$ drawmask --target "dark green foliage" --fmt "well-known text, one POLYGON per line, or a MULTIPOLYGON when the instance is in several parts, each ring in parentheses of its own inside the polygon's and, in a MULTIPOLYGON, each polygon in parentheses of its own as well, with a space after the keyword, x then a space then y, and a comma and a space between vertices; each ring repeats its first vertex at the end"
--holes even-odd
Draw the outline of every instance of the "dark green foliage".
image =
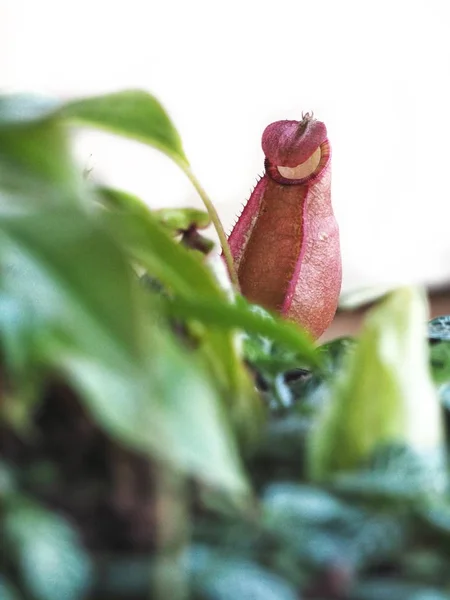
MULTIPOLYGON (((159 102, 146 92, 128 91, 63 104, 28 96, 0 97, 0 512, 0 600, 140 600, 146 598, 216 600, 293 600, 297 598, 348 598, 358 600, 447 598, 450 584, 450 503, 445 462, 446 447, 438 435, 430 453, 423 450, 402 411, 416 386, 425 386, 424 423, 433 422, 434 388, 428 388, 428 374, 407 305, 399 316, 383 308, 377 318, 386 324, 386 339, 379 328, 368 334, 365 344, 346 337, 316 348, 306 333, 224 288, 211 265, 212 244, 203 231, 210 225, 210 214, 190 209, 151 210, 129 193, 87 183, 71 157, 67 125, 76 123, 105 129, 158 147, 189 174, 179 135, 159 102), (339 399, 344 407, 330 430, 364 443, 366 422, 353 423, 353 390, 378 414, 374 390, 379 379, 393 413, 384 415, 400 440, 378 439, 355 467, 316 482, 311 470, 310 445, 328 411, 339 399), (419 352, 410 363, 407 355, 416 343, 419 352), (401 373, 403 359, 417 369, 401 373)), ((450 406, 450 316, 429 323, 432 374, 446 414, 450 406)), ((339 437, 330 448, 339 456, 339 437)))

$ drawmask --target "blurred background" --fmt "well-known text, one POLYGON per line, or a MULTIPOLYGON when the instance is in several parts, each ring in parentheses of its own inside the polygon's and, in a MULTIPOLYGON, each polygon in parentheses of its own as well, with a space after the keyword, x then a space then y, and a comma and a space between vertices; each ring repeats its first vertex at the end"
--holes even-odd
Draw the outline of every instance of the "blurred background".
MULTIPOLYGON (((273 120, 299 117, 303 111, 314 111, 315 116, 326 123, 333 149, 333 204, 340 224, 344 269, 343 292, 365 286, 420 282, 433 286, 450 282, 450 194, 448 186, 450 117, 450 8, 447 0, 380 0, 267 1, 231 0, 220 3, 196 0, 183 0, 108 2, 104 1, 0 0, 0 87, 2 91, 31 91, 67 97, 141 87, 155 94, 166 107, 179 130, 194 170, 215 203, 228 231, 264 167, 260 140, 263 129, 273 120)), ((94 176, 139 194, 152 206, 202 205, 186 178, 168 159, 147 148, 95 132, 77 135, 76 149, 83 167, 92 168, 94 176)))

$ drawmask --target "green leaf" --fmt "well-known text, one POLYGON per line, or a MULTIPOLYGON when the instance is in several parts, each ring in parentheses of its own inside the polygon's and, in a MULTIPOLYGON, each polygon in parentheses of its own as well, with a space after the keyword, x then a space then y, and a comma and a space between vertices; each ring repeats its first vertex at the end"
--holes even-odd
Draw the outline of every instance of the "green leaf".
MULTIPOLYGON (((338 378, 334 387, 334 396, 324 409, 310 439, 310 463, 313 476, 319 478, 327 478, 339 472, 359 469, 382 445, 399 444, 424 457, 428 456, 432 462, 443 453, 443 426, 442 413, 429 371, 426 339, 424 335, 424 324, 426 320, 426 304, 423 294, 412 288, 405 288, 397 291, 369 314, 357 347, 350 357, 342 376, 338 378)), ((442 489, 442 463, 440 473, 435 480, 436 486, 442 489)))
POLYGON ((263 500, 263 507, 266 514, 266 521, 276 528, 281 527, 299 528, 307 524, 318 525, 328 525, 335 523, 350 521, 361 518, 361 513, 356 509, 351 508, 327 492, 316 487, 294 483, 275 483, 268 486, 264 493, 263 500))
POLYGON ((255 599, 262 600, 295 600, 299 597, 294 589, 280 577, 261 567, 252 561, 222 556, 218 553, 213 553, 202 547, 196 547, 191 554, 191 570, 194 576, 194 589, 198 590, 204 600, 251 600, 255 599))
POLYGON ((81 177, 70 159, 68 141, 62 124, 57 119, 49 119, 41 122, 31 123, 28 127, 20 126, 0 128, 0 205, 12 211, 20 209, 27 198, 27 190, 34 189, 33 202, 45 205, 79 204, 83 201, 79 195, 81 177))
MULTIPOLYGON (((220 286, 210 270, 192 253, 174 241, 164 229, 159 225, 150 211, 145 214, 135 209, 130 203, 125 212, 104 212, 102 217, 114 236, 128 251, 132 259, 147 270, 150 275, 160 281, 180 302, 185 298, 195 305, 205 299, 210 298, 212 304, 220 302, 225 308, 230 305, 225 292, 220 286)), ((245 438, 253 438, 259 429, 259 417, 260 407, 250 379, 239 355, 239 349, 234 330, 240 324, 236 323, 236 327, 214 328, 204 331, 200 352, 219 389, 221 389, 232 414, 232 421, 245 438)), ((193 315, 184 315, 187 319, 193 315)))
POLYGON ((396 504, 405 507, 419 504, 426 500, 432 491, 437 487, 436 482, 441 486, 446 484, 446 477, 443 467, 445 456, 443 450, 437 451, 433 455, 429 453, 425 455, 414 451, 411 447, 392 444, 379 447, 369 461, 356 472, 337 474, 332 481, 333 489, 348 497, 361 499, 376 504, 388 503, 392 506, 396 504))
POLYGON ((156 277, 172 291, 184 296, 195 297, 199 295, 205 295, 217 298, 223 297, 223 293, 214 280, 212 275, 200 261, 186 249, 173 241, 169 235, 158 223, 150 212, 145 213, 132 209, 127 213, 113 212, 106 212, 103 217, 111 232, 128 251, 131 257, 147 270, 150 275, 156 277))
POLYGON ((128 213, 133 213, 137 215, 141 215, 144 219, 149 218, 173 235, 177 235, 182 231, 186 231, 192 228, 200 229, 204 229, 210 226, 211 220, 207 212, 198 209, 186 208, 168 208, 152 210, 138 197, 125 191, 103 186, 97 186, 96 191, 99 196, 101 201, 109 208, 128 213))
MULTIPOLYGON (((73 188, 70 176, 61 165, 72 166, 63 146, 52 141, 61 134, 56 121, 40 122, 39 139, 49 141, 42 148, 42 159, 38 159, 34 124, 21 130, 22 151, 17 156, 27 155, 28 142, 32 150, 30 163, 17 170, 9 168, 16 158, 16 146, 0 142, 0 201, 0 250, 0 290, 9 303, 19 307, 15 312, 21 322, 4 333, 8 351, 14 348, 15 359, 7 364, 19 364, 22 356, 42 371, 55 370, 68 378, 101 426, 117 439, 154 456, 171 461, 179 468, 235 490, 246 488, 227 418, 222 411, 220 393, 198 362, 176 346, 170 332, 161 329, 161 314, 155 307, 152 313, 122 246, 110 235, 96 215, 82 210, 82 204, 91 200, 84 187, 73 188), (47 194, 40 198, 41 188, 33 184, 45 181, 46 189, 61 201, 59 206, 47 201, 47 194), (49 176, 55 169, 55 179, 49 176)), ((197 262, 185 252, 198 268, 199 280, 208 289, 219 293, 212 279, 206 276, 197 262)), ((191 287, 196 284, 187 274, 181 277, 191 287)), ((177 245, 166 237, 171 247, 177 249, 177 245)))
POLYGON ((85 595, 91 585, 91 565, 88 557, 81 545, 76 533, 64 519, 31 503, 21 501, 17 501, 8 506, 4 522, 6 542, 17 558, 23 580, 31 596, 37 600, 77 600, 85 595))
POLYGON ((313 343, 309 336, 295 325, 277 318, 272 320, 239 306, 220 301, 212 301, 202 298, 194 301, 178 298, 167 304, 169 313, 174 316, 195 319, 202 323, 225 329, 225 330, 238 329, 268 338, 283 345, 296 353, 297 357, 314 366, 320 366, 321 362, 317 354, 313 343))
POLYGON ((120 212, 131 212, 144 218, 151 212, 149 208, 140 198, 135 195, 125 191, 104 186, 96 186, 95 190, 99 201, 107 208, 120 212))
POLYGON ((83 99, 66 104, 61 113, 67 118, 74 119, 80 123, 105 129, 151 145, 163 151, 181 167, 201 197, 218 235, 231 279, 238 289, 238 281, 231 254, 225 233, 215 207, 190 168, 189 163, 184 153, 178 133, 163 108, 154 97, 144 91, 125 91, 107 95, 83 99))
POLYGON ((188 161, 184 153, 179 135, 163 107, 155 97, 143 91, 137 90, 130 90, 100 96, 81 99, 67 103, 62 109, 63 116, 74 121, 79 124, 97 127, 149 144, 162 151, 178 163, 187 165, 188 161))
POLYGON ((145 312, 139 288, 119 249, 102 229, 87 220, 85 215, 69 211, 58 213, 54 211, 28 217, 0 219, 0 262, 4 268, 4 276, 0 283, 12 297, 17 298, 40 325, 34 344, 39 353, 39 360, 63 370, 85 399, 98 422, 117 438, 137 448, 173 461, 179 466, 228 485, 241 487, 242 480, 224 416, 220 414, 217 404, 218 400, 213 388, 201 378, 198 365, 190 361, 158 330, 152 327, 152 315, 145 312), (197 432, 199 426, 204 428, 202 437, 197 432))

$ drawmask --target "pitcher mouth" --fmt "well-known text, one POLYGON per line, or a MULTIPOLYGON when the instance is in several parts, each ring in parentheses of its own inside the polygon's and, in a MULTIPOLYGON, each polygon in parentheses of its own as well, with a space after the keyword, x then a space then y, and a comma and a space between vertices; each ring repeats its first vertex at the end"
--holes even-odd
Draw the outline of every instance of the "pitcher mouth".
POLYGON ((277 165, 272 162, 266 156, 265 163, 265 169, 267 174, 276 182, 285 185, 302 185, 317 180, 329 162, 331 153, 330 145, 327 139, 319 145, 306 160, 294 166, 277 165))

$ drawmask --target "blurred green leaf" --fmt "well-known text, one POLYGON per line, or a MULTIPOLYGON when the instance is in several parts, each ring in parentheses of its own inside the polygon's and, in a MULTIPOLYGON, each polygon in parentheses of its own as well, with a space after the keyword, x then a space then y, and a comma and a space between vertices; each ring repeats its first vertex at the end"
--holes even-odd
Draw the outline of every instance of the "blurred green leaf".
POLYGON ((291 323, 278 319, 272 320, 239 306, 219 301, 209 301, 203 298, 192 301, 185 299, 178 298, 168 303, 169 312, 174 316, 194 319, 206 324, 226 329, 240 329, 244 331, 266 337, 282 344, 287 348, 295 352, 297 356, 312 365, 317 366, 321 364, 313 343, 308 334, 291 323))
POLYGON ((81 99, 67 103, 62 109, 61 114, 65 117, 83 125, 101 128, 146 143, 159 149, 181 165, 187 165, 188 161, 184 153, 179 135, 163 107, 155 97, 146 92, 138 90, 128 90, 100 96, 81 99))
POLYGON ((37 600, 77 600, 85 595, 91 584, 92 568, 88 557, 81 545, 77 535, 68 522, 55 514, 44 510, 38 506, 28 502, 21 501, 12 503, 8 506, 4 523, 6 542, 18 559, 23 580, 31 596, 37 600))
MULTIPOLYGON (((360 468, 380 446, 398 443, 434 460, 437 454, 442 456, 443 444, 443 423, 440 405, 429 374, 427 348, 423 329, 426 319, 426 303, 423 295, 413 288, 404 288, 395 292, 368 316, 357 347, 349 359, 342 376, 338 378, 334 388, 334 397, 326 405, 310 438, 310 464, 313 477, 326 478, 340 471, 349 471, 360 468)), ((434 483, 442 489, 443 464, 441 474, 434 483)))
POLYGON ((152 96, 144 91, 136 90, 130 90, 107 95, 82 99, 66 104, 62 111, 63 116, 79 123, 101 128, 148 144, 159 149, 175 161, 184 172, 200 195, 218 235, 231 278, 238 288, 237 274, 233 265, 233 261, 224 230, 216 210, 213 204, 191 169, 187 158, 184 153, 179 135, 160 103, 152 96))
POLYGON ((334 478, 332 482, 332 488, 347 497, 358 498, 375 504, 388 503, 392 506, 396 505, 411 506, 424 502, 435 489, 437 481, 440 487, 445 486, 446 478, 442 468, 445 461, 445 454, 442 448, 434 453, 423 454, 415 451, 409 446, 397 444, 392 444, 379 447, 365 464, 358 471, 338 474, 334 478))
POLYGON ((204 295, 221 298, 223 294, 212 275, 200 261, 186 249, 173 241, 169 235, 158 223, 150 212, 144 214, 133 209, 129 209, 126 213, 116 212, 108 212, 102 215, 111 232, 128 251, 132 258, 147 270, 150 275, 158 279, 174 292, 183 296, 196 297, 200 295, 204 295))
POLYGON ((168 338, 151 326, 153 316, 147 314, 141 301, 138 286, 119 249, 101 228, 76 211, 54 211, 50 214, 40 213, 30 217, 0 218, 0 262, 4 268, 0 284, 13 297, 17 297, 40 327, 35 333, 34 344, 41 360, 46 364, 63 370, 85 399, 97 420, 113 435, 133 446, 175 461, 177 465, 220 480, 227 485, 241 487, 242 481, 236 470, 237 461, 233 453, 231 441, 226 432, 225 418, 218 413, 217 398, 212 387, 201 379, 197 364, 187 360, 168 338), (194 426, 203 422, 206 435, 197 436, 194 426), (193 427, 186 427, 191 420, 193 427))
POLYGON ((201 593, 201 597, 208 600, 298 600, 298 595, 295 589, 278 576, 248 560, 233 558, 210 552, 205 548, 198 547, 191 553, 191 567, 194 578, 194 586, 201 593))
MULTIPOLYGON (((296 352, 291 346, 274 342, 272 338, 255 331, 247 329, 243 331, 243 349, 244 357, 264 375, 271 379, 289 369, 297 368, 301 364, 302 356, 298 356, 296 352)), ((236 306, 244 312, 248 314, 253 314, 274 324, 278 323, 279 319, 260 306, 251 304, 242 296, 238 295, 235 302, 236 306)))
MULTIPOLYGON (((49 205, 80 204, 85 201, 79 196, 81 177, 71 160, 68 142, 63 125, 54 118, 43 121, 32 122, 27 127, 21 124, 0 127, 0 205, 2 210, 17 211, 23 208, 23 204, 30 200, 27 191, 33 188, 33 204, 49 205)), ((2 118, 0 105, 0 123, 2 118)))
POLYGON ((266 488, 262 500, 267 522, 276 527, 285 526, 293 528, 304 526, 308 524, 321 525, 361 519, 361 512, 348 506, 324 490, 314 487, 291 482, 287 483, 273 483, 266 488))
MULTIPOLYGON (((112 212, 102 215, 112 232, 127 249, 133 259, 147 270, 149 274, 157 279, 182 302, 182 298, 189 299, 194 306, 203 299, 211 298, 212 303, 220 302, 222 307, 228 307, 228 301, 226 295, 214 278, 210 270, 189 251, 172 240, 169 235, 155 220, 150 212, 144 217, 131 210, 125 214, 112 212)), ((216 384, 226 391, 235 423, 239 423, 243 429, 259 429, 257 416, 256 396, 238 353, 238 344, 234 332, 229 327, 223 330, 217 328, 205 331, 201 350, 204 358, 215 377, 216 384)), ((193 315, 184 315, 186 319, 193 315)))
POLYGON ((95 190, 98 198, 105 207, 118 211, 131 212, 141 216, 144 218, 151 212, 149 207, 137 196, 126 191, 104 186, 96 186, 95 190))
MULTIPOLYGON (((127 91, 98 97, 78 100, 67 104, 62 111, 63 116, 83 124, 102 128, 149 144, 162 150, 180 166, 199 189, 199 184, 191 173, 178 134, 161 105, 153 96, 141 91, 127 91)), ((193 262, 196 258, 190 255, 172 269, 167 269, 168 264, 173 263, 175 245, 171 246, 159 235, 157 240, 151 240, 148 231, 152 228, 148 218, 139 223, 141 211, 131 210, 129 215, 120 215, 115 231, 131 251, 132 255, 148 269, 149 274, 159 279, 164 283, 170 278, 169 286, 181 286, 184 293, 190 293, 200 283, 194 294, 201 294, 205 286, 210 293, 215 286, 212 278, 208 278, 193 267, 193 262), (167 250, 165 260, 161 262, 158 257, 163 253, 167 250), (185 271, 183 265, 191 267, 185 271), (154 251, 158 245, 158 253, 154 251), (199 277, 193 277, 195 272, 199 277)), ((216 375, 221 381, 221 385, 227 387, 235 397, 234 407, 239 406, 239 421, 245 413, 249 415, 251 390, 248 378, 236 354, 235 344, 230 334, 214 333, 208 338, 213 347, 211 357, 216 375)), ((209 201, 202 190, 202 197, 209 207, 209 201)), ((215 212, 212 206, 209 211, 215 212)), ((248 417, 245 422, 251 423, 248 417)))
MULTIPOLYGON (((87 189, 73 187, 70 175, 57 165, 64 164, 72 166, 63 146, 51 143, 58 124, 51 121, 40 123, 40 138, 50 142, 42 147, 43 160, 32 154, 34 174, 32 179, 22 179, 20 170, 9 170, 9 159, 15 156, 16 148, 0 138, 0 198, 6 186, 8 195, 6 204, 0 204, 0 287, 5 298, 20 308, 18 326, 8 330, 3 340, 16 357, 15 364, 23 346, 23 354, 37 366, 62 372, 80 393, 98 422, 111 434, 136 448, 171 461, 180 468, 214 480, 216 484, 242 490, 245 486, 226 416, 221 412, 219 394, 198 363, 176 346, 170 334, 156 325, 161 314, 152 312, 124 251, 94 214, 83 210, 82 205, 87 189), (37 201, 35 182, 45 181, 50 187, 48 164, 56 169, 58 185, 75 203, 61 195, 59 206, 37 201), (16 199, 25 203, 20 211, 10 211, 16 199), (204 427, 204 436, 197 435, 197 426, 204 427)), ((21 129, 21 142, 26 155, 28 140, 34 153, 36 140, 34 127, 21 129)), ((214 281, 206 276, 199 264, 185 251, 198 270, 200 282, 215 291, 214 281)), ((168 238, 171 247, 179 248, 168 238)))

